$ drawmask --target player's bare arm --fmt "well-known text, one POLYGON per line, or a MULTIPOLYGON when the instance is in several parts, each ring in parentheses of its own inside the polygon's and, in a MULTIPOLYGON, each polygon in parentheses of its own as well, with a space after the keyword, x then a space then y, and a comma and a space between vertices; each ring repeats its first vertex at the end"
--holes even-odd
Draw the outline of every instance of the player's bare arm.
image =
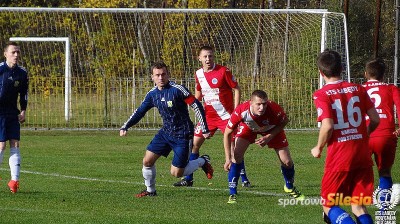
POLYGON ((379 115, 376 110, 375 108, 372 108, 367 111, 368 117, 369 115, 370 122, 367 129, 369 135, 378 127, 380 120, 379 115))
POLYGON ((331 137, 334 127, 333 119, 329 118, 326 118, 322 120, 317 144, 311 151, 312 156, 316 158, 320 158, 321 156, 322 151, 324 147, 327 143, 328 141, 331 137))
POLYGON ((234 89, 233 87, 234 95, 234 108, 235 108, 239 105, 241 96, 241 90, 238 84, 234 89))
POLYGON ((231 163, 231 156, 232 158, 231 151, 231 147, 232 141, 231 143, 232 137, 233 129, 227 128, 225 128, 223 142, 224 143, 225 159, 224 169, 225 171, 229 171, 231 163))
POLYGON ((202 94, 201 90, 199 90, 195 89, 195 98, 199 101, 201 102, 202 100, 202 94))

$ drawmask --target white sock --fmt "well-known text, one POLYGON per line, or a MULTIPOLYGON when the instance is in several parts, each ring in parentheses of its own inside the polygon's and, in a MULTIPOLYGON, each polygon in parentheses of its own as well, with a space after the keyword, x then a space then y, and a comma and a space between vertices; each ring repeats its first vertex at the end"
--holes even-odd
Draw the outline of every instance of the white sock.
POLYGON ((185 168, 183 175, 184 176, 190 175, 191 174, 197 170, 198 168, 203 166, 205 162, 206 161, 202 158, 197 158, 199 159, 189 161, 189 162, 185 168))
POLYGON ((151 193, 156 191, 155 187, 156 169, 154 164, 152 167, 147 167, 143 166, 142 171, 144 179, 145 185, 147 187, 147 191, 151 193))
POLYGON ((21 159, 20 152, 19 148, 15 147, 11 147, 10 150, 9 164, 11 173, 11 179, 15 181, 18 181, 19 179, 20 171, 20 167, 21 159))

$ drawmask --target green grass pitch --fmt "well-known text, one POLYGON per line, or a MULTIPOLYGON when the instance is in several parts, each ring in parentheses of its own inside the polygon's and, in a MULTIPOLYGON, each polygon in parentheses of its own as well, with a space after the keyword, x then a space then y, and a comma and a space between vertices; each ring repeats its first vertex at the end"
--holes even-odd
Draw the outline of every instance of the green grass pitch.
MULTIPOLYGON (((21 142, 22 164, 21 170, 20 191, 16 194, 11 194, 6 186, 9 179, 8 158, 8 149, 0 169, 0 223, 166 223, 312 223, 323 223, 321 205, 292 205, 284 207, 278 204, 279 200, 290 199, 283 191, 283 181, 277 157, 273 150, 252 145, 246 153, 245 160, 248 176, 253 186, 249 189, 238 188, 238 204, 226 204, 229 195, 227 179, 227 173, 223 171, 224 157, 222 141, 222 135, 218 134, 211 139, 206 141, 201 150, 201 154, 210 154, 215 173, 213 180, 208 180, 201 169, 196 172, 194 188, 175 188, 171 185, 178 180, 169 174, 171 157, 159 159, 156 165, 157 171, 157 197, 135 198, 134 195, 144 189, 141 163, 147 145, 155 132, 130 131, 127 137, 119 137, 118 131, 23 131, 21 142)), ((322 176, 324 159, 314 159, 309 152, 317 140, 317 132, 287 132, 291 152, 296 168, 295 185, 309 198, 319 198, 320 181, 322 176)), ((394 182, 400 183, 399 166, 399 157, 397 157, 393 171, 394 182)), ((375 207, 370 205, 369 209, 374 219, 375 207)))

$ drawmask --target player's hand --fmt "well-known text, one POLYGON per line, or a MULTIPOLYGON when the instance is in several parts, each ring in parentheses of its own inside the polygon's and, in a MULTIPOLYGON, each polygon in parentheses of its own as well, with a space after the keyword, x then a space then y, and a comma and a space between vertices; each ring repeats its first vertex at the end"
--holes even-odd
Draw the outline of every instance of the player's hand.
POLYGON ((20 111, 22 112, 18 115, 18 119, 21 124, 25 122, 25 111, 20 111))
POLYGON ((260 137, 259 139, 256 139, 255 144, 259 145, 260 147, 264 147, 270 140, 269 135, 270 137, 269 133, 268 135, 260 137))
POLYGON ((392 133, 397 137, 400 137, 400 128, 396 130, 392 133))
POLYGON ((203 133, 203 137, 206 139, 210 139, 211 137, 211 136, 210 132, 206 133, 203 133))
POLYGON ((120 136, 123 137, 121 136, 126 136, 127 135, 127 131, 125 130, 120 130, 120 136))
POLYGON ((319 158, 321 157, 322 150, 317 146, 316 146, 312 149, 311 150, 311 154, 314 156, 312 157, 319 158))
POLYGON ((230 161, 226 161, 224 165, 224 170, 227 172, 229 172, 231 165, 231 161, 229 160, 230 161))

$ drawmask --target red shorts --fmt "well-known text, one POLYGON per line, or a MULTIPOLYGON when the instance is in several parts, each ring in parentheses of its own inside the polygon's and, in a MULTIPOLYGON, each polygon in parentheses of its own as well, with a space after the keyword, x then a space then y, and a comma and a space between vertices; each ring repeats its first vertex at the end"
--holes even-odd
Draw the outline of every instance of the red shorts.
POLYGON ((327 207, 349 205, 353 204, 364 205, 368 205, 372 204, 372 194, 374 190, 374 176, 372 167, 366 168, 349 171, 339 171, 333 172, 325 171, 324 175, 322 179, 321 190, 321 196, 323 200, 323 205, 327 207))
POLYGON ((379 137, 373 137, 369 139, 369 147, 373 153, 376 164, 379 170, 387 168, 391 168, 394 163, 397 144, 397 138, 394 136, 386 136, 383 136, 379 137))
MULTIPOLYGON (((223 134, 229 120, 214 119, 210 119, 206 118, 207 124, 210 131, 211 136, 213 136, 215 132, 219 129, 223 134)), ((203 136, 200 124, 198 123, 195 128, 195 131, 194 136, 200 137, 204 137, 203 136)))
MULTIPOLYGON (((258 134, 264 136, 268 134, 268 132, 264 132, 260 133, 254 132, 245 124, 244 123, 240 123, 237 129, 237 131, 235 135, 235 139, 239 137, 245 139, 251 143, 254 143, 256 139, 258 134)), ((288 146, 288 142, 284 131, 279 132, 274 138, 270 140, 267 144, 269 148, 278 149, 283 148, 288 146)))

